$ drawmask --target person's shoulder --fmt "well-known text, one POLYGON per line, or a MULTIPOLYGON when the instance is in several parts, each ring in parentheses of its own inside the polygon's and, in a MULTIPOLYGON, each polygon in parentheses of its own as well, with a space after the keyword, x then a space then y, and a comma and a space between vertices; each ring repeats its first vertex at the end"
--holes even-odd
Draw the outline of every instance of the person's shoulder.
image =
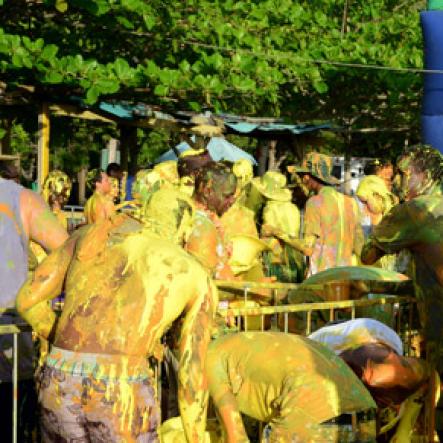
POLYGON ((49 207, 44 200, 42 196, 31 190, 23 187, 20 185, 16 185, 19 187, 20 195, 20 204, 25 206, 25 208, 30 210, 35 209, 45 209, 50 211, 49 207))
POLYGON ((416 207, 417 208, 423 208, 430 209, 428 208, 443 207, 443 195, 424 195, 420 196, 414 198, 407 202, 408 206, 412 208, 416 207))
POLYGON ((388 215, 397 217, 409 217, 414 219, 421 214, 423 215, 432 213, 437 210, 442 210, 443 206, 443 198, 438 196, 426 195, 422 195, 394 206, 388 214, 388 215))
POLYGON ((325 199, 325 198, 324 194, 317 194, 312 196, 307 200, 306 204, 306 208, 311 207, 317 207, 322 205, 325 199))

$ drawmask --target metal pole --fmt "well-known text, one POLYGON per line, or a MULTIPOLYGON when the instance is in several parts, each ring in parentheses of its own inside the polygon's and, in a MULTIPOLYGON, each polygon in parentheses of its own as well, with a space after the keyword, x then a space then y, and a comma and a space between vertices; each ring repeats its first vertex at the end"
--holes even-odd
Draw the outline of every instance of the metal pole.
POLYGON ((49 145, 50 129, 49 108, 47 103, 43 103, 38 117, 38 132, 39 136, 38 143, 38 190, 40 193, 44 181, 49 172, 49 145))
POLYGON ((18 416, 17 418, 18 412, 18 333, 14 333, 13 336, 13 443, 17 443, 17 438, 18 416))

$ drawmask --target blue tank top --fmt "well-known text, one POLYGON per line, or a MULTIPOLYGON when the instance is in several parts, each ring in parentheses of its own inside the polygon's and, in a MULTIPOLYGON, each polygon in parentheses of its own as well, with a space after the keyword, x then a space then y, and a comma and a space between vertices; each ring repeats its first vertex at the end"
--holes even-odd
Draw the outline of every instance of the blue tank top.
POLYGON ((28 267, 28 239, 24 232, 21 220, 20 209, 20 195, 24 188, 12 181, 0 178, 0 308, 10 308, 15 306, 15 300, 18 292, 27 277, 28 267))

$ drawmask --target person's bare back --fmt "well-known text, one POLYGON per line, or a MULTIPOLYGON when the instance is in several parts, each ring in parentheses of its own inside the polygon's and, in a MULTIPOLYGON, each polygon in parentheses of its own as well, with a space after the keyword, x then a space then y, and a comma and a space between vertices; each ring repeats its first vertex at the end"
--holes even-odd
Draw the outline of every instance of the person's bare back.
POLYGON ((125 216, 116 216, 102 223, 82 228, 60 248, 46 258, 36 270, 34 278, 26 283, 20 292, 17 304, 18 310, 40 335, 53 341, 56 348, 81 354, 145 357, 153 355, 161 337, 175 319, 183 315, 180 340, 179 395, 180 410, 189 441, 199 441, 204 433, 207 393, 202 388, 204 384, 204 359, 211 332, 211 323, 217 305, 217 291, 209 276, 197 262, 179 247, 154 235, 140 224, 125 216), (65 304, 59 321, 46 302, 59 294, 64 286, 65 292, 65 304))
MULTIPOLYGON (((200 266, 180 248, 146 232, 138 230, 122 238, 118 227, 109 233, 106 246, 93 257, 83 257, 83 243, 89 249, 94 241, 93 231, 88 230, 77 239, 77 250, 67 273, 65 285, 66 296, 64 309, 57 326, 54 345, 80 352, 119 353, 129 355, 151 355, 155 345, 168 327, 182 312, 191 310, 196 303, 200 304, 210 299, 208 278, 200 266)), ((95 245, 99 250, 103 245, 95 245)))

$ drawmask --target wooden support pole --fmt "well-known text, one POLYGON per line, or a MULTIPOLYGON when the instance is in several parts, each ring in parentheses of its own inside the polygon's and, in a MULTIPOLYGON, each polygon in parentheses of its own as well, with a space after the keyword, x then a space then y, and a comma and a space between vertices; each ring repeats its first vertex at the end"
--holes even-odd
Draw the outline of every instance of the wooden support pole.
POLYGON ((47 103, 42 103, 38 118, 38 136, 39 134, 38 143, 38 191, 40 192, 42 188, 43 183, 49 172, 49 145, 50 129, 49 108, 47 103))
POLYGON ((129 156, 136 150, 137 140, 137 128, 123 125, 120 125, 120 164, 123 171, 128 171, 129 156))
POLYGON ((78 186, 78 195, 79 203, 80 205, 84 205, 86 201, 86 182, 87 174, 88 170, 86 166, 82 166, 80 170, 77 174, 79 188, 78 186))
POLYGON ((276 170, 278 169, 277 165, 276 154, 277 140, 270 140, 269 142, 268 155, 268 170, 276 170))
POLYGON ((268 161, 269 144, 267 140, 259 140, 259 146, 258 167, 258 176, 262 176, 267 171, 268 161))

